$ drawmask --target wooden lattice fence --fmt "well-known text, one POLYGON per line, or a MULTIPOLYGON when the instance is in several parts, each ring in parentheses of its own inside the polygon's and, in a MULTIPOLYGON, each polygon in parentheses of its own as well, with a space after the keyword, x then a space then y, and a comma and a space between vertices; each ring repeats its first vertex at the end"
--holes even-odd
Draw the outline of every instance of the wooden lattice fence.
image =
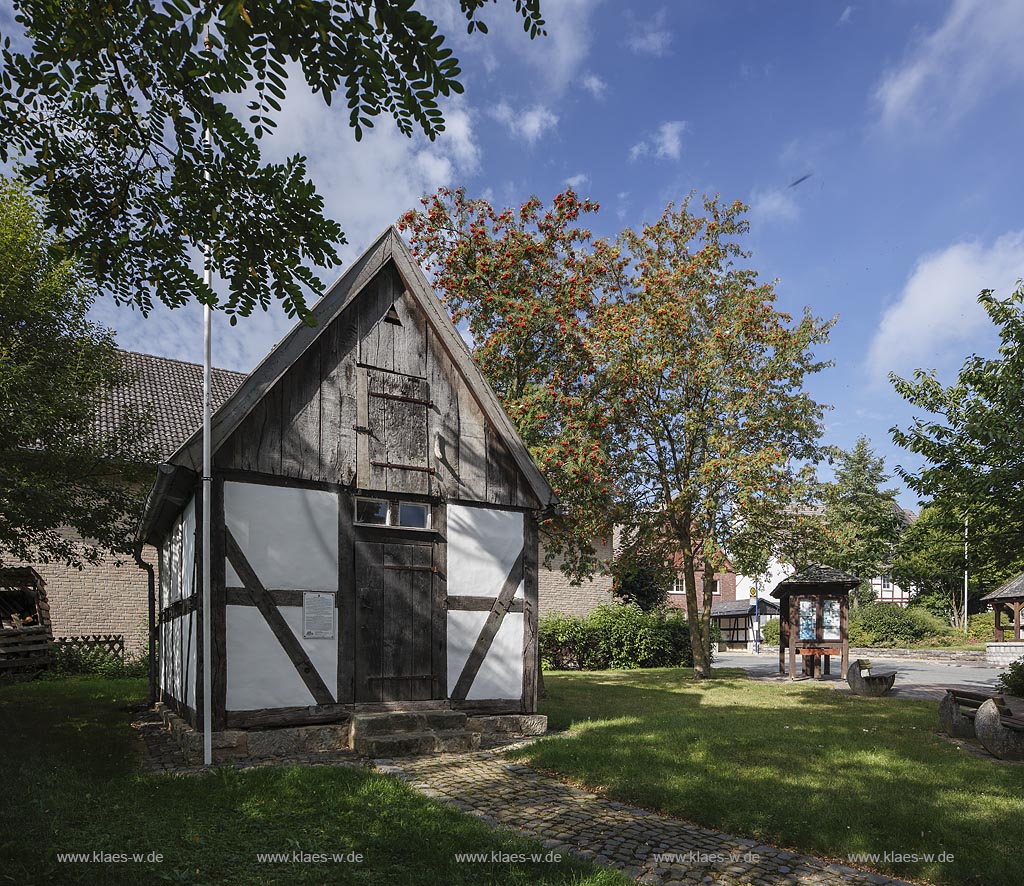
POLYGON ((125 639, 123 634, 97 634, 66 637, 61 637, 54 640, 54 645, 58 652, 65 655, 77 656, 89 659, 111 659, 123 662, 125 655, 125 639))

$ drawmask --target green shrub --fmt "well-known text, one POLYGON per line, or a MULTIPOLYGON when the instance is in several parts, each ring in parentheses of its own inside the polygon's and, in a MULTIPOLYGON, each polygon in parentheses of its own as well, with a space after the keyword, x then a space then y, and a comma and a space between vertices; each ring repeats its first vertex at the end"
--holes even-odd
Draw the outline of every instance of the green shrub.
MULTIPOLYGON (((600 606, 584 618, 556 614, 546 615, 540 619, 539 630, 540 655, 544 669, 573 670, 629 669, 648 667, 692 666, 692 651, 690 647, 689 627, 684 612, 659 610, 645 612, 634 604, 600 606)), ((713 629, 713 643, 717 643, 718 631, 713 629)))
POLYGON ((762 642, 769 645, 779 645, 780 641, 780 622, 778 618, 774 618, 765 623, 762 627, 761 632, 762 642))
POLYGON ((993 611, 972 614, 968 616, 968 639, 975 642, 992 642, 994 639, 995 617, 993 611))
POLYGON ((892 604, 878 603, 859 607, 851 611, 849 619, 849 641, 851 646, 870 647, 909 647, 929 635, 929 619, 935 617, 925 611, 905 609, 892 604))
POLYGON ((995 684, 997 691, 1015 696, 1024 697, 1024 656, 1010 664, 1005 672, 1000 675, 995 684))
POLYGON ((119 656, 104 649, 85 651, 78 649, 53 646, 51 653, 51 662, 47 675, 56 678, 83 675, 91 675, 109 678, 134 678, 148 676, 148 654, 119 656))

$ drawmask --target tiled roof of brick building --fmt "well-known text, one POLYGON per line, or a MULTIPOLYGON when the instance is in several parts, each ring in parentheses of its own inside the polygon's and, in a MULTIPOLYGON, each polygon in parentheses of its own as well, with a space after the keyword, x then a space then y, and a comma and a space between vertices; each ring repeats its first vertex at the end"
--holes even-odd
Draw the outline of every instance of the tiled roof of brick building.
MULTIPOLYGON (((133 408, 147 410, 153 421, 151 438, 148 442, 162 460, 168 458, 202 423, 203 369, 201 365, 160 356, 122 351, 130 370, 136 377, 134 381, 117 391, 112 399, 103 404, 98 417, 99 430, 106 432, 118 427, 127 411, 133 408)), ((243 373, 214 368, 212 378, 212 401, 214 410, 224 403, 247 376, 243 373)))

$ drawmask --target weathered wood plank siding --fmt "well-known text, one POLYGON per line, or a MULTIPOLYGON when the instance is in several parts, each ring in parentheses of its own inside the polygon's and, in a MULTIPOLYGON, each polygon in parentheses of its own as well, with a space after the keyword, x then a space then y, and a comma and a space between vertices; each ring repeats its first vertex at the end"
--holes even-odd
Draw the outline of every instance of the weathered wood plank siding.
POLYGON ((217 467, 394 493, 422 495, 530 509, 540 506, 498 431, 489 422, 476 396, 390 262, 386 260, 361 292, 265 394, 216 454, 217 467))

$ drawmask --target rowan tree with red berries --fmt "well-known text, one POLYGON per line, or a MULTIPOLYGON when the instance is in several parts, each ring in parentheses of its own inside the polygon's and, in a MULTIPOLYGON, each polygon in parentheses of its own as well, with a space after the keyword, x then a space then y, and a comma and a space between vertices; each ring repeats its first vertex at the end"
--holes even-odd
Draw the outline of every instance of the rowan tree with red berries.
POLYGON ((562 504, 562 515, 549 515, 542 525, 548 552, 563 559, 565 571, 577 580, 592 574, 599 565, 592 544, 595 537, 610 537, 616 500, 606 444, 606 416, 601 373, 592 356, 591 339, 608 291, 620 288, 625 275, 624 264, 615 246, 595 238, 582 222, 600 208, 592 201, 578 199, 572 191, 557 195, 549 209, 534 197, 517 209, 496 210, 487 201, 468 198, 464 190, 441 189, 402 217, 399 227, 410 236, 414 253, 434 279, 434 286, 453 319, 471 337, 473 355, 562 504))
POLYGON ((607 441, 623 510, 632 516, 631 534, 668 557, 677 551, 681 561, 696 678, 710 677, 713 579, 729 560, 738 571, 754 575, 772 549, 777 517, 791 502, 798 476, 797 463, 819 460, 822 407, 803 389, 806 377, 828 365, 815 357, 814 348, 826 342, 832 322, 815 318, 806 310, 798 321, 776 308, 774 285, 759 281, 756 272, 741 265, 748 257, 738 241, 748 230, 744 205, 705 197, 700 211, 692 211, 690 198, 677 207, 670 205, 658 221, 620 235, 619 250, 630 257, 630 274, 617 298, 606 303, 600 322, 593 325, 593 349, 608 383, 605 396, 617 403, 607 441), (703 572, 703 598, 698 606, 696 575, 703 572))
MULTIPOLYGON (((798 321, 775 307, 774 285, 759 281, 738 241, 748 231, 744 205, 705 197, 701 211, 691 211, 690 199, 637 232, 627 230, 613 243, 595 238, 580 222, 599 208, 569 192, 557 196, 547 211, 533 198, 518 209, 497 210, 458 191, 441 190, 401 220, 455 321, 471 334, 475 357, 565 507, 566 518, 548 523, 553 545, 585 552, 589 538, 620 526, 626 545, 638 545, 666 563, 681 562, 696 677, 711 676, 710 621, 714 574, 724 569, 726 556, 739 571, 755 574, 778 545, 779 513, 785 513, 801 484, 799 465, 819 460, 822 409, 803 388, 807 376, 827 366, 813 354, 833 324, 805 313, 798 321), (703 600, 697 601, 696 576, 703 572, 703 600)), ((595 563, 582 556, 575 561, 580 576, 595 563)))

